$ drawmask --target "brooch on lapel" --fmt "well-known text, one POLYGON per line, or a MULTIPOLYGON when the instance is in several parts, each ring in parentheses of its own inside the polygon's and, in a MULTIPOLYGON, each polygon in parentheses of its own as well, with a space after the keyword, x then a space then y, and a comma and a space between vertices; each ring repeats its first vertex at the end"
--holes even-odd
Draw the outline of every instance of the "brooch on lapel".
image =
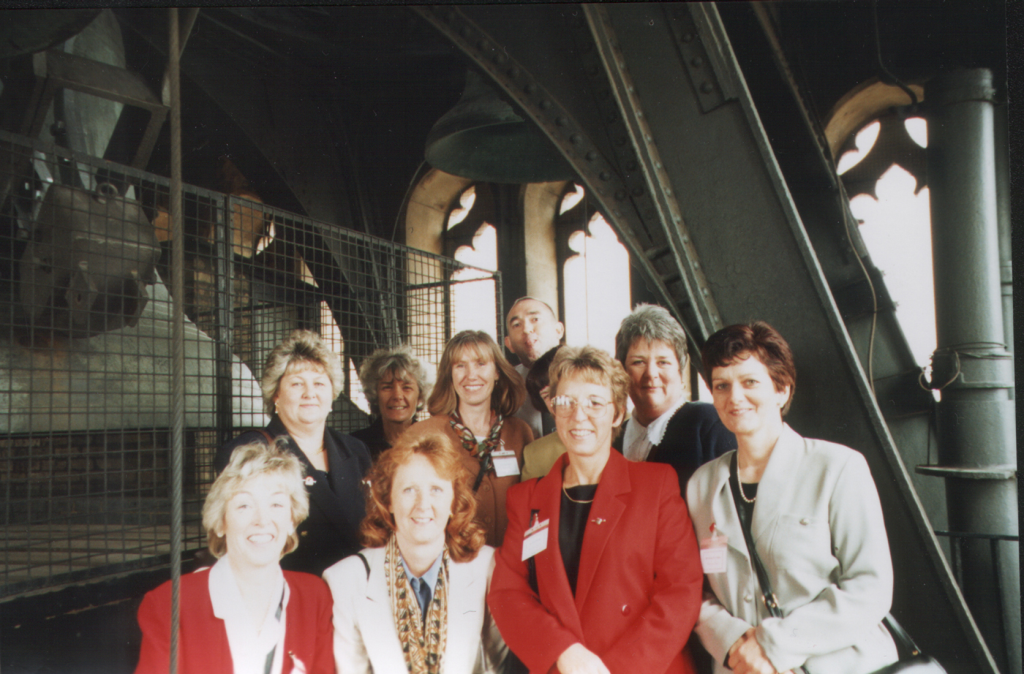
POLYGON ((307 487, 311 487, 311 486, 315 485, 316 481, 313 476, 307 476, 304 478, 304 482, 307 487))

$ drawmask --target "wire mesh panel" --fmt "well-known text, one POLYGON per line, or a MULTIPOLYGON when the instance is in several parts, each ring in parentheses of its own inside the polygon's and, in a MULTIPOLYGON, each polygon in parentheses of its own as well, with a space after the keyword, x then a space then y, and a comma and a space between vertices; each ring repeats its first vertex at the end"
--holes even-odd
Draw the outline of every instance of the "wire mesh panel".
MULTIPOLYGON (((170 547, 171 307, 170 230, 166 179, 0 132, 0 470, 3 476, 3 533, 0 542, 0 599, 34 590, 168 562, 170 547)), ((363 359, 376 349, 408 342, 426 362, 436 364, 454 325, 484 329, 500 338, 500 277, 492 273, 241 198, 186 186, 183 206, 186 256, 184 277, 186 414, 184 497, 186 551, 205 547, 198 513, 214 473, 211 460, 220 445, 244 429, 268 423, 259 382, 267 354, 294 329, 318 332, 343 359, 346 381, 327 424, 344 432, 367 426, 369 410, 356 374, 363 359)))

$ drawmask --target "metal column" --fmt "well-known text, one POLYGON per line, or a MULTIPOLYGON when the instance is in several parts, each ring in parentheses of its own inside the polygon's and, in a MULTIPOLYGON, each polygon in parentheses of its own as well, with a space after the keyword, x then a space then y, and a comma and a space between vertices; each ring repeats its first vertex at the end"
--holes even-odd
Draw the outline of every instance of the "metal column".
POLYGON ((1004 672, 1021 672, 1020 632, 1010 626, 1020 625, 1020 592, 1017 542, 991 542, 975 536, 1016 536, 1018 532, 1012 359, 1006 348, 1001 298, 992 76, 988 70, 958 70, 935 78, 927 86, 929 136, 928 159, 933 238, 934 274, 938 347, 933 357, 934 386, 943 392, 939 407, 938 435, 940 467, 928 471, 946 479, 949 524, 952 534, 974 534, 961 539, 962 590, 993 655, 1004 672))

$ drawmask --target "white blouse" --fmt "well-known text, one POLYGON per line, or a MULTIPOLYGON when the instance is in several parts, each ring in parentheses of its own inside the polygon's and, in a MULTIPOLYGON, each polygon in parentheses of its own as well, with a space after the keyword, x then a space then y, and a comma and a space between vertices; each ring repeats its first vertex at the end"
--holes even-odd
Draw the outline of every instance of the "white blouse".
POLYGON ((282 597, 280 604, 271 606, 258 633, 253 633, 251 620, 227 556, 223 556, 212 568, 208 577, 209 591, 215 617, 224 621, 233 664, 233 674, 264 674, 268 655, 273 651, 273 662, 270 672, 281 672, 283 663, 287 604, 290 592, 282 572, 279 567, 275 581, 277 588, 275 596, 282 597))

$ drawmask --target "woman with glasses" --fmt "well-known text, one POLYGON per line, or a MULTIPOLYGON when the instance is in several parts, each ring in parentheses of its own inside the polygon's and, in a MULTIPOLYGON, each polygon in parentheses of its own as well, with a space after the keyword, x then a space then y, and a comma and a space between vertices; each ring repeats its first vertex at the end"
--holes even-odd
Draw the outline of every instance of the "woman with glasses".
POLYGON ((674 470, 663 464, 629 462, 611 446, 624 420, 629 379, 621 365, 600 349, 589 347, 563 347, 556 355, 549 372, 558 435, 567 449, 544 477, 512 487, 507 494, 508 528, 496 562, 488 603, 506 643, 530 671, 599 674, 614 672, 695 673, 687 643, 701 603, 702 571, 695 536, 674 470))

